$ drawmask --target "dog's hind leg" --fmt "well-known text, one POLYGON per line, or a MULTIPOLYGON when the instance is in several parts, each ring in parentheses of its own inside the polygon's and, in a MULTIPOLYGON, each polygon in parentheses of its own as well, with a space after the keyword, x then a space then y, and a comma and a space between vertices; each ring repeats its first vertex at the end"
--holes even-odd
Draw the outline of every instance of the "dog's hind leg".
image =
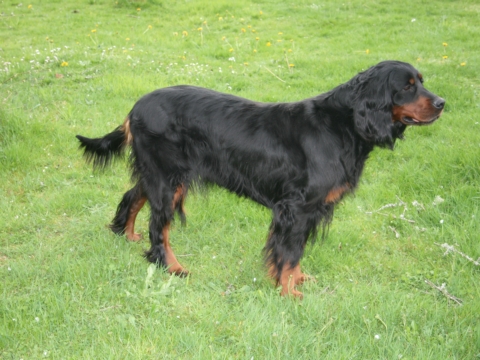
POLYGON ((183 213, 182 203, 184 198, 185 189, 183 185, 178 186, 173 192, 168 185, 163 182, 159 183, 157 178, 154 186, 147 189, 147 195, 151 208, 151 215, 149 229, 149 234, 151 243, 151 247, 145 254, 147 260, 158 265, 166 268, 168 272, 181 276, 187 276, 189 272, 182 267, 176 258, 170 244, 169 237, 170 224, 173 219, 174 210, 181 208, 183 213))
POLYGON ((141 234, 135 233, 134 230, 135 222, 137 215, 147 200, 147 198, 138 182, 134 187, 125 193, 117 208, 116 214, 110 226, 111 230, 115 233, 120 235, 125 233, 128 240, 133 241, 139 241, 141 238, 141 234))

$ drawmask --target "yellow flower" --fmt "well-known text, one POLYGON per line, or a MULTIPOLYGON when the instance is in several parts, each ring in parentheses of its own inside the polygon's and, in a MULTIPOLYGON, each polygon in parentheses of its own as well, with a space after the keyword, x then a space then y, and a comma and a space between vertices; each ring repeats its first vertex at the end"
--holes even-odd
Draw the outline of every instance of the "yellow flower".
POLYGON ((218 19, 219 21, 223 21, 223 17, 219 17, 218 19))
POLYGON ((196 30, 201 31, 204 29, 201 27, 200 27, 196 30))
POLYGON ((138 8, 135 10, 140 11, 141 11, 141 8, 138 8))
POLYGON ((244 62, 244 66, 248 66, 248 62, 244 62))
POLYGON ((224 35, 221 40, 224 41, 226 40, 226 37, 224 35))
POLYGON ((152 26, 150 25, 148 25, 148 29, 152 29, 152 26))
POLYGON ((256 33, 256 30, 254 29, 251 30, 252 33, 256 33))
POLYGON ((188 37, 188 32, 187 31, 183 31, 182 34, 182 36, 186 37, 187 35, 188 37))
POLYGON ((63 67, 64 67, 68 66, 68 62, 64 61, 61 63, 62 68, 63 67))
POLYGON ((178 32, 173 32, 174 37, 175 36, 178 36, 178 32))
POLYGON ((465 66, 466 64, 466 62, 463 62, 459 65, 461 66, 465 66))
POLYGON ((202 23, 205 25, 207 25, 207 21, 206 20, 202 23))
POLYGON ((290 69, 291 68, 295 66, 294 64, 289 64, 290 69))
POLYGON ((257 53, 257 50, 255 49, 252 51, 255 53, 257 53))
POLYGON ((229 52, 233 52, 234 50, 235 49, 231 48, 230 47, 229 52))
POLYGON ((32 9, 32 5, 28 5, 28 9, 32 9))
POLYGON ((271 46, 271 42, 268 42, 267 41, 266 46, 270 47, 271 46))
POLYGON ((256 41, 260 41, 258 40, 261 38, 257 37, 255 39, 256 41))
POLYGON ((263 15, 263 12, 261 11, 258 13, 261 15, 263 15))
POLYGON ((443 56, 443 59, 448 59, 448 56, 444 55, 446 56, 443 56))
POLYGON ((368 50, 367 48, 365 52, 367 53, 365 54, 367 54, 371 53, 370 52, 369 48, 368 50))
POLYGON ((245 28, 241 28, 241 32, 245 33, 246 31, 246 29, 245 28))
POLYGON ((279 32, 278 35, 283 35, 283 32, 279 32))
POLYGON ((444 41, 442 45, 445 47, 449 45, 445 42, 444 41))
POLYGON ((249 25, 246 27, 250 29, 250 28, 253 26, 249 25))
POLYGON ((417 61, 421 61, 421 58, 417 58, 417 61))
POLYGON ((288 49, 288 52, 291 53, 292 51, 292 49, 288 49))
POLYGON ((126 41, 130 41, 130 37, 129 39, 127 36, 126 41))
POLYGON ((95 29, 92 29, 91 32, 94 33, 98 30, 95 29))

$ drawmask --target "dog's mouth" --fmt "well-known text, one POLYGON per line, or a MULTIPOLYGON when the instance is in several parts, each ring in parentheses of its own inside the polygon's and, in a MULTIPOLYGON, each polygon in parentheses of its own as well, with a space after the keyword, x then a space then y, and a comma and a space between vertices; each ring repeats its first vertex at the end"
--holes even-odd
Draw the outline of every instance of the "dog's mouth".
POLYGON ((405 124, 406 125, 427 125, 431 124, 437 120, 440 116, 441 115, 438 115, 426 121, 424 120, 419 120, 415 118, 407 116, 402 117, 401 122, 405 124))

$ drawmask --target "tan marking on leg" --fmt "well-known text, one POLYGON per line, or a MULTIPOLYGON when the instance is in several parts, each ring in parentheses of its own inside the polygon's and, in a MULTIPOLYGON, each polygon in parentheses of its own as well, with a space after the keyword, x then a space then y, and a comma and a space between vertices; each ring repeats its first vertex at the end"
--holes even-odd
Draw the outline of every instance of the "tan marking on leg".
POLYGON ((180 206, 182 209, 183 211, 183 206, 185 195, 184 197, 185 191, 185 186, 182 184, 178 186, 174 195, 172 203, 172 209, 175 210, 179 203, 180 201, 180 206))
POLYGON ((325 199, 325 203, 334 203, 341 199, 341 198, 345 192, 349 190, 350 188, 349 184, 347 184, 331 189, 328 193, 325 199))
POLYGON ((127 117, 124 122, 122 126, 121 125, 121 129, 125 134, 125 142, 124 140, 125 145, 131 145, 133 140, 133 136, 130 129, 130 119, 127 117))
POLYGON ((178 275, 183 277, 188 275, 188 271, 183 268, 180 264, 176 258, 170 245, 169 238, 169 233, 170 223, 166 223, 168 224, 163 228, 162 232, 163 236, 163 243, 165 251, 165 258, 167 270, 169 273, 178 275))
POLYGON ((142 197, 130 207, 129 213, 125 228, 125 232, 126 238, 130 241, 136 242, 140 240, 141 238, 141 234, 137 233, 134 232, 135 221, 138 213, 144 205, 147 200, 147 198, 146 197, 142 197))
POLYGON ((282 288, 280 294, 282 296, 291 295, 298 298, 303 298, 303 294, 297 290, 295 288, 297 280, 299 280, 295 278, 301 274, 300 270, 299 265, 292 269, 289 265, 286 265, 282 271, 279 282, 282 288))

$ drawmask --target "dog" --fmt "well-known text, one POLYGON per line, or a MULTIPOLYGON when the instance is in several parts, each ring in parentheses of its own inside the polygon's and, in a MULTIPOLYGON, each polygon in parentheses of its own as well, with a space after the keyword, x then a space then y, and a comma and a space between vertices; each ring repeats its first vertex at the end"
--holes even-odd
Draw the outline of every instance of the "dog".
POLYGON ((431 124, 441 116, 446 101, 424 88, 422 75, 410 64, 397 61, 384 61, 358 74, 349 81, 328 92, 301 101, 288 103, 261 103, 199 87, 181 85, 156 90, 144 96, 135 104, 122 125, 103 137, 93 139, 76 135, 88 161, 93 161, 94 168, 104 168, 129 145, 134 188, 125 193, 110 228, 117 234, 125 234, 129 240, 138 241, 141 235, 134 233, 135 218, 147 200, 151 208, 149 227, 150 249, 144 254, 147 260, 165 268, 171 273, 184 276, 189 273, 177 260, 170 244, 169 228, 176 211, 185 220, 183 205, 189 188, 193 182, 216 184, 238 195, 247 197, 271 209, 273 216, 264 250, 264 256, 269 275, 281 289, 281 295, 304 296, 296 287, 308 278, 300 269, 300 260, 309 239, 315 240, 319 228, 326 229, 332 218, 335 204, 356 187, 369 154, 376 146, 393 149, 396 139, 402 139, 406 127, 431 124))

